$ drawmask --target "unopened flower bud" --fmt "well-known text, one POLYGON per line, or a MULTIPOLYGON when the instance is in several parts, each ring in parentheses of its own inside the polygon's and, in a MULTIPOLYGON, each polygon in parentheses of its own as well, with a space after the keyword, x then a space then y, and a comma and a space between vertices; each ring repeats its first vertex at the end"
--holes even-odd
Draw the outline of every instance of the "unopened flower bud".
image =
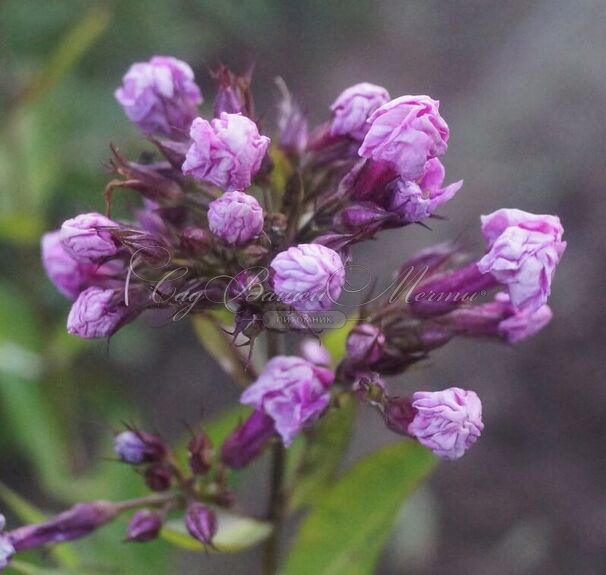
POLYGON ((68 333, 87 339, 94 338, 109 337, 138 313, 134 307, 129 308, 124 305, 122 290, 106 289, 94 286, 80 293, 70 310, 67 321, 67 329, 68 333))
POLYGON ((333 117, 330 133, 334 136, 347 136, 362 141, 370 126, 368 119, 378 108, 389 101, 390 96, 385 88, 367 82, 363 82, 352 86, 343 91, 331 106, 333 117))
POLYGON ((412 397, 412 407, 414 411, 414 418, 408 426, 408 433, 422 444, 430 449, 438 456, 443 459, 452 460, 460 458, 478 439, 484 427, 482 420, 482 407, 480 399, 475 392, 461 389, 456 387, 436 392, 415 392, 412 397))
POLYGON ((334 224, 336 228, 347 232, 360 233, 365 237, 370 237, 383 228, 388 227, 389 223, 398 221, 394 214, 384 209, 372 202, 361 202, 348 206, 336 214, 334 220, 334 224))
POLYGON ((385 343, 385 336, 379 327, 368 323, 360 323, 350 332, 346 343, 347 357, 352 363, 357 365, 366 364, 370 365, 376 362, 380 359, 385 343))
POLYGON ((562 240, 563 228, 558 217, 549 215, 537 215, 515 209, 502 209, 482 217, 482 232, 488 244, 488 253, 476 264, 481 273, 492 275, 499 283, 507 285, 512 304, 518 309, 537 310, 546 303, 551 290, 551 283, 557 266, 566 248, 566 242, 562 240))
POLYGON ((189 504, 185 520, 186 527, 190 535, 205 545, 212 546, 212 542, 218 528, 218 524, 216 516, 207 506, 197 502, 189 504))
POLYGON ((177 137, 184 137, 197 113, 197 106, 203 102, 200 90, 194 81, 194 74, 189 65, 175 58, 164 56, 155 56, 148 62, 134 63, 123 78, 122 86, 116 90, 115 97, 122 106, 128 118, 146 133, 177 137))
POLYGON ((253 178, 259 170, 271 139, 259 134, 257 126, 250 118, 237 114, 222 113, 220 117, 209 122, 201 118, 196 118, 191 127, 190 134, 193 142, 187 153, 182 169, 185 175, 190 175, 199 180, 209 182, 227 191, 241 190, 250 187, 253 178))
POLYGON ((143 509, 138 511, 134 514, 129 522, 125 541, 131 542, 147 542, 157 538, 162 527, 163 521, 162 515, 158 512, 147 509, 143 509))
POLYGON ((119 262, 115 260, 102 264, 95 264, 76 260, 66 249, 61 240, 61 232, 57 230, 43 235, 41 243, 41 253, 43 265, 48 277, 62 294, 73 300, 85 289, 93 285, 100 286, 109 286, 121 272, 122 268, 119 262))
POLYGON ((404 180, 415 180, 422 176, 427 160, 446 153, 449 134, 448 126, 439 113, 439 103, 427 96, 402 96, 379 107, 368 119, 370 126, 359 151, 360 156, 390 165, 404 180))
POLYGON ((213 447, 209 437, 203 432, 195 433, 188 444, 188 461, 191 471, 196 475, 205 475, 210 469, 212 464, 213 452, 213 447))
POLYGON ((129 430, 120 433, 114 437, 114 450, 123 462, 135 465, 146 463, 159 462, 166 456, 166 447, 160 438, 155 435, 140 431, 133 431, 129 430))
POLYGON ((283 302, 288 304, 300 311, 320 311, 328 309, 339 296, 345 281, 345 271, 342 261, 337 252, 322 245, 316 244, 300 244, 280 253, 272 260, 270 267, 273 273, 272 279, 274 291, 283 302))
POLYGON ((86 213, 77 216, 64 222, 61 227, 61 240, 67 252, 77 261, 93 263, 99 262, 117 254, 120 246, 112 234, 111 230, 119 228, 118 224, 112 220, 98 213, 86 213))
POLYGON ((275 434, 275 427, 273 419, 261 411, 255 410, 245 422, 237 427, 227 438, 223 444, 221 452, 221 461, 228 467, 235 469, 240 469, 246 467, 248 463, 260 454, 267 442, 275 434))
POLYGON ((267 363, 265 368, 256 381, 245 390, 241 397, 241 402, 252 406, 268 415, 274 422, 276 430, 281 437, 285 446, 290 445, 298 433, 305 427, 316 421, 328 405, 330 398, 329 389, 334 380, 334 374, 330 369, 315 365, 297 356, 276 356, 267 363))
POLYGON ((162 492, 168 490, 172 484, 173 474, 169 466, 158 464, 160 465, 153 465, 147 468, 144 473, 145 484, 149 487, 150 490, 157 492, 162 492))
POLYGON ((226 193, 210 203, 208 213, 209 227, 212 233, 221 239, 227 244, 233 246, 241 246, 245 245, 257 237, 263 229, 264 219, 263 210, 257 200, 252 196, 243 192, 235 191, 226 193))
POLYGON ((45 522, 26 526, 11 531, 10 539, 16 551, 24 550, 51 544, 77 539, 85 536, 114 519, 117 513, 116 505, 108 501, 96 501, 87 503, 81 503, 45 522))

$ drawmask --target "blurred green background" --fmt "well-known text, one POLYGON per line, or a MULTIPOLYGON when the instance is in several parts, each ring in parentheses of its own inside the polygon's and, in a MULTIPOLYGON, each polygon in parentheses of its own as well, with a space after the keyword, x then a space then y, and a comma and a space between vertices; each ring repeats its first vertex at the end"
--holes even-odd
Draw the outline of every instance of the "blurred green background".
MULTIPOLYGON (((515 350, 460 341, 435 356, 430 367, 400 378, 401 390, 459 385, 478 390, 485 404, 486 435, 463 461, 441 467, 410 503, 381 564, 380 573, 437 574, 596 575, 606 563, 606 463, 603 456, 606 392, 602 379, 606 312, 603 302, 604 261, 606 53, 603 37, 606 5, 598 0, 580 2, 515 0, 493 5, 471 0, 365 1, 229 0, 131 1, 111 2, 6 0, 0 3, 0 387, 0 503, 12 523, 36 513, 14 497, 16 491, 44 510, 57 510, 79 499, 125 497, 143 492, 136 475, 109 460, 111 432, 125 421, 139 423, 176 439, 185 423, 212 416, 238 397, 236 391, 199 347, 187 321, 165 326, 140 320, 107 342, 83 342, 64 333, 68 304, 45 278, 39 262, 39 236, 77 212, 101 209, 110 141, 135 158, 143 143, 112 97, 128 65, 156 54, 176 55, 192 64, 209 105, 213 92, 208 70, 222 62, 240 71, 255 62, 254 89, 264 123, 272 127, 277 93, 273 79, 280 74, 316 122, 325 119, 333 98, 346 86, 365 80, 385 85, 392 94, 427 93, 440 100, 453 135, 446 161, 451 180, 465 178, 466 185, 434 231, 400 229, 355 254, 385 280, 402 259, 427 244, 458 236, 480 249, 478 215, 504 206, 562 215, 569 247, 557 277, 552 302, 557 317, 545 333, 515 350)), ((75 546, 92 566, 101 565, 109 573, 248 573, 257 553, 213 557, 174 551, 161 541, 146 546, 120 545, 125 525, 124 520, 75 546)), ((351 459, 391 439, 378 418, 363 412, 351 459)), ((243 484, 244 499, 252 512, 263 505, 263 466, 243 484)), ((126 193, 118 201, 124 211, 137 200, 126 193)), ((69 547, 62 555, 64 565, 73 560, 69 547)))

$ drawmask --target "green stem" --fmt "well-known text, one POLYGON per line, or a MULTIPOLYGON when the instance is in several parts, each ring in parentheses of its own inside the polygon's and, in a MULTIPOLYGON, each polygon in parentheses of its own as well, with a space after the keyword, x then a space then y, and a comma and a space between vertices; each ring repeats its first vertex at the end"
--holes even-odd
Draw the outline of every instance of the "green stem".
POLYGON ((180 494, 172 493, 166 493, 164 494, 156 494, 144 497, 132 499, 121 502, 115 503, 116 510, 120 513, 141 507, 150 506, 159 506, 177 500, 180 496, 180 494))
MULTIPOLYGON (((263 575, 275 575, 278 569, 280 545, 286 500, 284 489, 284 483, 286 459, 286 453, 282 443, 277 443, 272 447, 271 479, 267 515, 268 520, 273 524, 272 533, 265 543, 263 551, 263 575)), ((284 352, 284 338, 283 334, 267 331, 267 355, 269 359, 284 352)))

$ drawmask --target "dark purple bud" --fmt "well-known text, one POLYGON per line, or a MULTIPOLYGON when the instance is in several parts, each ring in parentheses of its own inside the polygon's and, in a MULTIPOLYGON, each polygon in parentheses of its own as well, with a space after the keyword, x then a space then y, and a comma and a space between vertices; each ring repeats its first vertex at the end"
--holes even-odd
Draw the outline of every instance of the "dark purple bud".
POLYGON ((484 295, 485 291, 498 285, 497 280, 489 273, 484 274, 480 272, 476 263, 472 262, 465 267, 433 277, 429 281, 422 282, 410 291, 407 298, 413 311, 421 317, 427 317, 445 314, 457 308, 462 304, 471 302, 480 295, 484 295))
POLYGON ((193 255, 199 255, 207 252, 212 244, 212 236, 207 230, 195 227, 186 227, 181 233, 179 238, 181 249, 187 253, 193 255))
POLYGON ((285 151, 299 152, 303 151, 307 145, 308 137, 308 124, 304 113, 299 105, 293 98, 282 79, 278 78, 276 82, 281 93, 282 98, 279 104, 278 113, 278 118, 279 140, 282 147, 285 151))
POLYGON ((128 525, 126 537, 126 542, 147 542, 157 538, 162 527, 163 521, 162 515, 158 512, 146 509, 142 509, 133 515, 128 525))
POLYGON ((188 447, 188 461, 191 471, 196 475, 205 475, 211 469, 213 456, 213 448, 212 443, 208 436, 203 432, 199 432, 194 435, 189 442, 188 447))
POLYGON ((396 397, 397 396, 389 397, 385 398, 383 406, 383 413, 386 425, 389 429, 401 435, 408 435, 408 427, 413 420, 415 416, 416 411, 413 407, 410 398, 396 397))
POLYGON ((162 492, 168 490, 172 484, 173 474, 171 468, 165 465, 153 465, 145 470, 144 477, 146 485, 148 486, 151 491, 162 492))
POLYGON ((121 460, 127 463, 135 465, 161 461, 166 456, 166 448, 161 439, 157 436, 141 431, 128 430, 115 436, 114 441, 114 450, 121 460))
POLYGON ((334 224, 337 228, 347 232, 362 234, 363 237, 370 237, 382 229, 388 226, 396 220, 393 214, 380 207, 373 202, 361 202, 349 206, 337 213, 334 219, 334 224))
POLYGON ((373 161, 362 161, 357 164, 342 180, 339 185, 339 189, 341 197, 346 197, 360 201, 373 201, 380 204, 386 197, 388 192, 388 186, 393 180, 397 178, 397 173, 385 163, 373 161))
POLYGON ((112 520, 117 514, 116 506, 112 503, 107 501, 98 501, 78 504, 48 521, 19 528, 7 534, 16 551, 29 549, 55 543, 77 539, 87 535, 98 528, 112 520))
POLYGON ((261 411, 255 411, 250 415, 248 419, 235 430, 224 442, 221 453, 221 460, 228 467, 236 469, 243 468, 251 461, 260 454, 268 440, 274 435, 275 431, 273 419, 261 411))
POLYGON ((252 118, 253 117, 254 107, 250 87, 252 70, 244 76, 239 76, 232 73, 226 66, 222 66, 213 74, 218 85, 218 89, 215 101, 214 110, 215 117, 220 117, 221 113, 238 114, 240 113, 252 118))
POLYGON ((205 545, 212 546, 212 541, 217 531, 218 525, 216 515, 206 506, 197 502, 189 504, 185 520, 186 527, 190 535, 205 545))
POLYGON ((368 323, 363 323, 357 325, 350 333, 347 339, 346 348, 348 360, 355 365, 370 365, 376 362, 380 359, 385 343, 385 336, 379 327, 368 323))

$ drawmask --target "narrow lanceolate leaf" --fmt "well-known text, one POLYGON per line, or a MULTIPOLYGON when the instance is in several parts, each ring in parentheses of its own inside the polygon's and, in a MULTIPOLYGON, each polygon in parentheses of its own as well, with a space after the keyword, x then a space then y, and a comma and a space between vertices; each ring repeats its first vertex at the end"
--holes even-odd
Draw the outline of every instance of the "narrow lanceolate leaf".
POLYGON ((307 434, 305 450, 298 472, 298 477, 290 498, 290 505, 293 510, 305 505, 313 503, 319 493, 332 483, 338 471, 340 465, 349 445, 356 413, 356 403, 350 395, 344 395, 339 401, 339 407, 327 413, 307 434))
POLYGON ((382 549, 387 542, 399 510, 409 494, 429 473, 437 461, 431 452, 412 441, 402 441, 386 447, 359 462, 351 469, 332 487, 319 495, 309 515, 303 522, 285 567, 283 575, 369 575, 373 573, 382 549))
MULTIPOLYGON (((218 530, 213 540, 213 545, 216 551, 223 552, 238 552, 258 544, 264 540, 270 535, 272 528, 269 523, 252 518, 220 510, 214 509, 218 522, 218 530)), ((205 548, 200 542, 189 535, 184 524, 184 520, 167 522, 161 533, 162 537, 171 544, 184 549, 203 552, 213 550, 209 548, 205 548)))
POLYGON ((234 346, 231 336, 224 331, 219 320, 208 314, 196 314, 193 319, 194 328, 199 340, 211 356, 217 361, 224 371, 240 385, 244 387, 251 383, 252 369, 247 367, 247 362, 240 350, 234 346))

